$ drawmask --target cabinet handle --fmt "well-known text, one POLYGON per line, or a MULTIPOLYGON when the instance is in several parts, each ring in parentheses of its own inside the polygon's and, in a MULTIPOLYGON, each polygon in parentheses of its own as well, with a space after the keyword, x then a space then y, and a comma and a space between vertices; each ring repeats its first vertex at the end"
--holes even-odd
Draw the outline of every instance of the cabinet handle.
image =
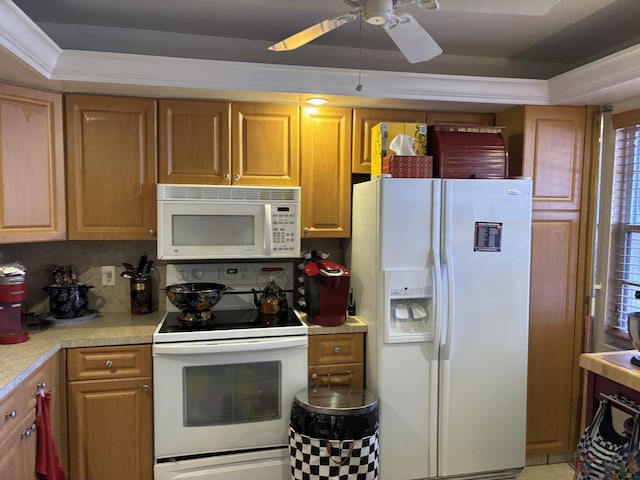
POLYGON ((239 174, 235 174, 233 178, 235 178, 233 179, 236 180, 236 181, 241 179, 239 178, 241 178, 239 174))
POLYGON ((23 437, 29 439, 31 436, 34 431, 35 433, 36 428, 36 424, 34 423, 33 423, 30 428, 28 428, 25 432, 20 435, 23 437))
POLYGON ((222 176, 223 179, 228 180, 230 177, 231 176, 227 173, 224 173, 222 176))
POLYGON ((347 370, 345 371, 338 371, 334 372, 330 371, 326 374, 322 374, 312 373, 310 376, 313 381, 319 380, 320 384, 329 386, 334 385, 347 385, 352 386, 353 382, 353 372, 347 370))
POLYGON ((105 366, 108 368, 112 368, 113 366, 113 362, 110 360, 108 360, 105 362, 105 366))
POLYGON ((148 232, 150 236, 154 237, 156 235, 156 231, 153 229, 149 229, 148 232))
POLYGON ((16 419, 17 415, 17 414, 16 410, 14 410, 10 412, 5 414, 5 419, 16 419))
POLYGON ((335 347, 334 350, 335 353, 338 354, 339 354, 341 350, 340 347, 335 347))
POLYGON ((47 383, 43 381, 37 385, 37 391, 46 389, 47 383))
POLYGON ((150 389, 149 385, 145 384, 142 386, 142 390, 145 392, 148 392, 150 389))

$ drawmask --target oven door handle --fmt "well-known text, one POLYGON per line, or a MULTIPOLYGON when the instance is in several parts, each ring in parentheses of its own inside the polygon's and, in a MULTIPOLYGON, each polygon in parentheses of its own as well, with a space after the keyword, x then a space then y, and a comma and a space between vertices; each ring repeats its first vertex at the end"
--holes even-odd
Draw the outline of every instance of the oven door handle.
POLYGON ((211 341, 197 342, 199 341, 170 344, 157 344, 153 345, 153 351, 154 355, 182 355, 203 354, 260 351, 291 348, 306 347, 309 340, 305 337, 298 337, 271 339, 252 339, 234 340, 219 342, 211 341))

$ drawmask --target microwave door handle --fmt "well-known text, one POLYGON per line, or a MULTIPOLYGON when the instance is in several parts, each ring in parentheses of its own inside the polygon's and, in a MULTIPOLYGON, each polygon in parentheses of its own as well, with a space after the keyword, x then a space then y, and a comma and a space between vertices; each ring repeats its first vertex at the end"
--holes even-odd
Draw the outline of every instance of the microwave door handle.
POLYGON ((153 352, 154 356, 161 355, 181 355, 204 354, 229 353, 238 352, 249 353, 247 352, 292 348, 306 347, 308 344, 307 336, 295 336, 290 338, 270 339, 266 340, 264 339, 218 342, 184 342, 169 344, 157 344, 153 346, 153 352))
POLYGON ((265 214, 264 223, 264 245, 265 255, 269 256, 272 252, 272 211, 271 204, 264 204, 264 216, 265 214))

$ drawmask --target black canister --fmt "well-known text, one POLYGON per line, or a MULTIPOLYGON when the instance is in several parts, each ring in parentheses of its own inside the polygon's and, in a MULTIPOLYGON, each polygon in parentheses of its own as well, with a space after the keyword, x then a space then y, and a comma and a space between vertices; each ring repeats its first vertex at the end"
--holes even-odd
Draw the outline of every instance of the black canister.
POLYGON ((131 314, 136 315, 144 315, 152 312, 152 277, 138 277, 131 279, 130 284, 131 310, 131 314))

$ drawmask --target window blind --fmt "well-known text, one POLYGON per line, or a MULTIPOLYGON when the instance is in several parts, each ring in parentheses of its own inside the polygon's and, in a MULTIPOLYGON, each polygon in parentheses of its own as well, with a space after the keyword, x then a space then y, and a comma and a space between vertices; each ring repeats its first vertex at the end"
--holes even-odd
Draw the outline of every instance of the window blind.
POLYGON ((627 334, 627 315, 631 312, 640 310, 640 123, 632 125, 616 128, 616 144, 611 215, 612 230, 610 260, 609 297, 607 303, 607 330, 627 334))

